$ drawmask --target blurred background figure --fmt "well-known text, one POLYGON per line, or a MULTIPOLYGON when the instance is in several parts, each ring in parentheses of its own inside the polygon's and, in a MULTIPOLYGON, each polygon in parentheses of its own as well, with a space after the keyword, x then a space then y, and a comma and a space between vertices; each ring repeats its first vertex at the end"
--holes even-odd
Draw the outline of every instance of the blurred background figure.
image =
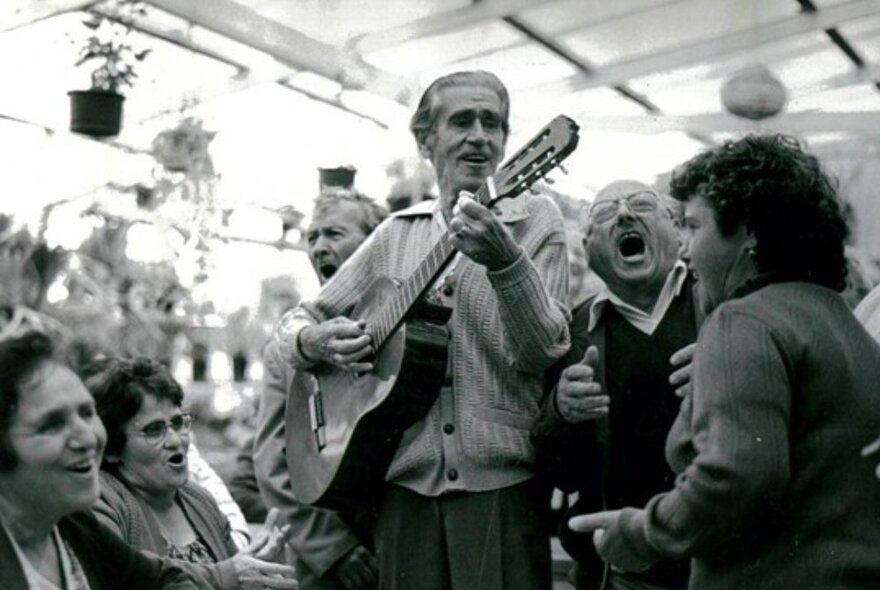
POLYGON ((178 567, 135 551, 98 522, 89 510, 99 496, 98 472, 107 438, 105 430, 96 412, 94 400, 75 373, 60 359, 48 337, 39 333, 31 332, 0 341, 0 582, 5 590, 48 589, 56 588, 102 590, 121 588, 136 590, 197 588, 178 567))
POLYGON ((234 589, 255 587, 296 588, 293 567, 267 562, 280 555, 288 536, 288 528, 280 529, 274 525, 278 513, 268 516, 265 528, 246 549, 238 551, 231 538, 229 524, 210 495, 189 479, 187 454, 193 417, 182 410, 183 391, 164 366, 150 359, 140 358, 132 360, 113 360, 88 384, 96 400, 98 413, 108 432, 107 452, 102 463, 101 496, 94 508, 98 518, 134 548, 172 559, 212 588, 234 589))

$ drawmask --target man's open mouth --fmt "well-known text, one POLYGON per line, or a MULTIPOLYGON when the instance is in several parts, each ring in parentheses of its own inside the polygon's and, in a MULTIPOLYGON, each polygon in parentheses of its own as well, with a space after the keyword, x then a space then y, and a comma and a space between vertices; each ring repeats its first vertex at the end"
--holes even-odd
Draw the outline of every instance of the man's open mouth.
POLYGON ((319 265, 319 271, 322 277, 326 280, 333 276, 338 269, 337 265, 329 263, 319 265))
POLYGON ((168 459, 167 463, 173 467, 179 468, 183 466, 186 461, 186 456, 182 453, 176 453, 172 455, 168 459))
POLYGON ((618 251, 622 257, 626 260, 644 256, 646 249, 646 245, 643 237, 638 232, 627 232, 622 235, 618 241, 618 251))

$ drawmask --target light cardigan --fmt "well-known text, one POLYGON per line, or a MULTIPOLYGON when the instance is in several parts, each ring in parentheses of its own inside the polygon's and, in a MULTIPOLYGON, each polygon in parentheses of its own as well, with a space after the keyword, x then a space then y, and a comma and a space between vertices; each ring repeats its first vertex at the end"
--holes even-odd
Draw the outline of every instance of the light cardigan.
MULTIPOLYGON (((205 587, 224 590, 236 590, 240 587, 235 567, 230 558, 238 551, 230 535, 230 525, 209 493, 190 481, 178 490, 179 503, 191 525, 210 550, 218 564, 195 564, 169 559, 205 587)), ((169 547, 148 504, 114 475, 102 470, 100 474, 101 490, 99 501, 93 506, 93 511, 100 522, 118 535, 133 549, 164 557, 168 555, 169 547)))
POLYGON ((691 556, 693 560, 690 588, 702 590, 747 588, 751 590, 864 590, 880 588, 880 483, 874 477, 874 462, 861 457, 860 449, 876 438, 880 425, 880 348, 858 323, 838 293, 803 281, 771 284, 719 306, 708 318, 699 335, 693 365, 693 396, 685 400, 667 440, 667 459, 678 476, 674 490, 654 497, 644 510, 624 509, 618 522, 605 531, 603 557, 620 566, 641 566, 662 557, 691 556))
MULTIPOLYGON (((459 489, 478 491, 497 489, 524 481, 533 475, 534 451, 529 440, 529 429, 539 413, 544 370, 567 351, 570 344, 566 298, 568 286, 567 246, 561 213, 547 196, 526 194, 513 201, 500 201, 498 217, 512 234, 521 251, 515 263, 493 272, 463 256, 456 262, 449 350, 455 404, 452 414, 459 489)), ((305 326, 350 313, 372 281, 380 277, 407 279, 445 230, 445 223, 436 202, 423 202, 388 218, 338 271, 313 301, 304 302, 282 318, 276 336, 293 367, 308 369, 311 365, 301 354, 296 343, 299 331, 305 326)), ((435 403, 426 416, 406 431, 386 477, 387 481, 430 482, 443 462, 444 450, 440 403, 435 403)))

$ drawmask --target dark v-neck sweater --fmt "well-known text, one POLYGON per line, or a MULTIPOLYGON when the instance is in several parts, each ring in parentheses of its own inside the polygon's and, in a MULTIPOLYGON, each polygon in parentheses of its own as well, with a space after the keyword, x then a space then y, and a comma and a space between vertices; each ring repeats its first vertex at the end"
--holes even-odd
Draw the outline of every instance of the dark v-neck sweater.
POLYGON ((674 475, 667 463, 664 454, 666 436, 678 413, 680 402, 668 380, 671 370, 668 358, 676 351, 696 340, 693 310, 689 292, 674 299, 654 333, 649 335, 635 328, 611 304, 605 308, 603 320, 606 324, 605 369, 605 382, 611 401, 604 491, 606 507, 642 506, 657 493, 673 487, 674 475))

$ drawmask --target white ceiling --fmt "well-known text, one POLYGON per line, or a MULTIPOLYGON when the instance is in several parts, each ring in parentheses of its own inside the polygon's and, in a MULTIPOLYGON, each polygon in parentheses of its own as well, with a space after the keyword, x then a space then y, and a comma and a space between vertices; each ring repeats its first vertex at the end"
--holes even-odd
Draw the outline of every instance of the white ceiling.
POLYGON ((381 201, 389 187, 384 167, 395 158, 416 155, 405 126, 419 92, 438 75, 461 69, 480 68, 496 72, 512 90, 512 131, 511 151, 556 114, 565 113, 582 125, 581 145, 570 161, 571 175, 559 181, 559 190, 583 198, 608 180, 623 176, 651 180, 709 143, 750 129, 783 130, 815 142, 858 137, 873 141, 880 135, 880 3, 875 0, 457 0, 147 0, 148 15, 137 23, 136 45, 154 49, 141 66, 135 86, 127 92, 124 131, 111 142, 97 142, 67 133, 67 90, 88 87, 88 70, 74 66, 85 10, 105 11, 101 2, 78 0, 4 0, 0 15, 0 76, 5 81, 0 101, 0 158, 15 165, 6 170, 4 204, 13 209, 90 194, 106 185, 148 181, 155 165, 147 154, 154 136, 185 114, 197 116, 218 133, 210 148, 222 180, 218 189, 231 202, 279 207, 290 203, 307 212, 317 186, 317 165, 355 164, 360 187, 381 201), (784 114, 758 125, 724 113, 719 98, 720 85, 741 67, 764 63, 788 88, 789 101, 784 114), (859 66, 832 40, 835 36, 860 57, 859 66))

